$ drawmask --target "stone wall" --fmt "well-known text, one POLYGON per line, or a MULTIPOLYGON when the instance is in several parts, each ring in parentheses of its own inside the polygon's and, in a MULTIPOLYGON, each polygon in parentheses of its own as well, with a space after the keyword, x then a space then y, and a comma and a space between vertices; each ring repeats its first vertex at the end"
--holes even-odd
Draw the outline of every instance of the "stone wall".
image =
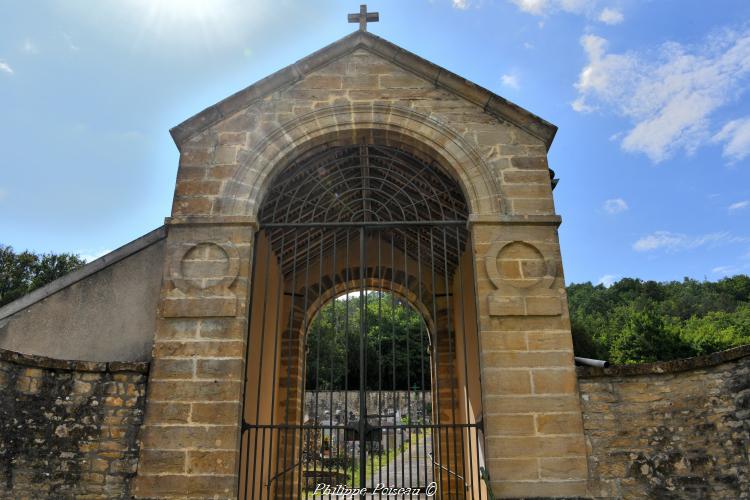
POLYGON ((114 361, 150 361, 155 327, 155 317, 161 283, 165 249, 166 227, 161 227, 0 308, 0 348, 31 355, 67 360, 114 361))
POLYGON ((604 369, 579 368, 579 384, 588 454, 591 493, 597 498, 722 499, 750 499, 750 462, 748 458, 750 447, 750 345, 707 356, 663 363, 623 366, 604 369))
POLYGON ((102 363, 54 360, 0 350, 0 497, 25 499, 128 498, 130 480, 136 473, 138 453, 137 434, 142 420, 147 368, 147 363, 102 363))
MULTIPOLYGON (((432 396, 430 392, 408 391, 368 390, 366 394, 367 401, 366 403, 368 415, 392 415, 394 408, 402 418, 411 415, 413 421, 421 418, 423 412, 427 412, 427 422, 431 418, 432 396)), ((338 413, 342 420, 347 412, 359 413, 359 391, 354 390, 348 391, 306 391, 304 400, 305 412, 305 418, 325 418, 327 413, 334 418, 338 413)))

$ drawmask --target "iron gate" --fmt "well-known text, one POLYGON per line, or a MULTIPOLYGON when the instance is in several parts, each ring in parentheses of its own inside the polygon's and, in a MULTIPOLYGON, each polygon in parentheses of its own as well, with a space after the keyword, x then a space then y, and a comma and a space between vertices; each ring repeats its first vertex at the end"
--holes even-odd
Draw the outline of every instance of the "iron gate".
POLYGON ((472 256, 469 246, 466 203, 458 186, 439 166, 396 147, 364 145, 342 147, 327 145, 296 161, 276 178, 260 211, 261 228, 256 239, 243 415, 240 498, 292 498, 331 497, 366 488, 361 496, 380 497, 403 487, 403 496, 417 491, 420 499, 434 492, 438 498, 482 498, 485 494, 480 481, 481 425, 472 256))

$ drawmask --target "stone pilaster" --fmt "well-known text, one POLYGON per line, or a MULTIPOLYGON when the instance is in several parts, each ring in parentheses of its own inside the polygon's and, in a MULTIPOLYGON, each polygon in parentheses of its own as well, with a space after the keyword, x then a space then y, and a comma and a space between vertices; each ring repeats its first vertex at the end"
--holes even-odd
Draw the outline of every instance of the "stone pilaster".
POLYGON ((201 221, 171 221, 168 236, 164 278, 157 315, 157 325, 146 407, 145 422, 141 432, 141 455, 134 491, 136 498, 178 498, 187 494, 215 498, 236 498, 242 390, 247 324, 248 296, 254 225, 216 219, 201 221))
POLYGON ((572 343, 556 225, 560 222, 555 216, 527 217, 506 216, 474 223, 472 231, 476 267, 481 370, 483 396, 486 461, 494 494, 499 497, 585 496, 587 485, 586 452, 574 365, 572 343))

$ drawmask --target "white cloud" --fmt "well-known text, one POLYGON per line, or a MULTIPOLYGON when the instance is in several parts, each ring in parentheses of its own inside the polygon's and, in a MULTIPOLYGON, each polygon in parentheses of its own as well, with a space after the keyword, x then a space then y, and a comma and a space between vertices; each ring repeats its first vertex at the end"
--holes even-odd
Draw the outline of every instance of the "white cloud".
POLYGON ((633 244, 633 249, 640 252, 645 252, 659 250, 664 250, 670 253, 679 251, 692 249, 706 245, 714 246, 719 245, 745 242, 750 241, 750 239, 743 237, 734 236, 727 232, 718 232, 695 236, 690 236, 680 233, 674 233, 667 231, 656 231, 648 235, 642 237, 633 244))
POLYGON ((721 130, 711 139, 715 142, 724 142, 723 155, 733 161, 738 161, 743 159, 750 155, 750 118, 733 120, 725 124, 721 130))
POLYGON ((711 272, 718 275, 723 276, 727 276, 736 274, 739 272, 739 268, 736 266, 717 266, 712 269, 711 272))
POLYGON ((0 61, 0 71, 5 72, 9 74, 14 74, 14 70, 10 67, 10 65, 5 62, 1 60, 0 61))
POLYGON ((588 105, 583 99, 584 98, 579 98, 575 100, 571 103, 571 107, 572 107, 574 111, 581 113, 587 113, 591 112, 595 110, 595 108, 588 105))
POLYGON ((616 275, 606 274, 600 278, 596 284, 599 285, 603 285, 607 288, 611 287, 613 284, 619 280, 621 276, 620 275, 616 275))
POLYGON ((596 2, 596 0, 509 0, 514 4, 522 11, 533 15, 542 16, 550 14, 559 11, 577 14, 582 14, 591 10, 596 2))
POLYGON ((619 198, 609 199, 605 201, 603 207, 606 212, 610 214, 617 214, 625 211, 629 209, 629 207, 623 199, 619 198))
POLYGON ((22 50, 27 53, 30 54, 38 54, 39 50, 35 43, 31 40, 27 38, 24 42, 22 46, 22 50))
POLYGON ((750 200, 744 200, 732 204, 727 208, 730 213, 750 207, 750 200))
POLYGON ((541 15, 545 14, 550 7, 550 2, 547 0, 511 0, 519 9, 525 12, 535 15, 541 15))
POLYGON ((503 74, 501 77, 502 84, 507 87, 514 89, 520 89, 520 84, 518 76, 514 74, 503 74))
POLYGON ((453 7, 458 9, 463 10, 467 9, 469 6, 469 0, 452 0, 452 3, 453 7))
POLYGON ((612 8, 605 8, 599 13, 598 20, 606 24, 611 25, 615 25, 620 23, 624 21, 624 15, 619 10, 612 8))
MULTIPOLYGON (((559 12, 564 12, 578 15, 582 15, 592 20, 597 20, 611 25, 620 23, 624 20, 624 16, 618 9, 606 7, 597 14, 597 5, 600 0, 508 0, 523 12, 537 16, 547 16, 559 12)), ((538 25, 542 28, 543 24, 538 25)))
POLYGON ((72 37, 68 34, 64 32, 61 32, 61 33, 67 44, 69 49, 73 51, 77 51, 79 50, 79 46, 78 46, 73 42, 72 37))
MULTIPOLYGON (((595 35, 586 35, 580 40, 590 62, 582 69, 576 86, 579 96, 571 105, 579 112, 590 111, 600 106, 606 107, 631 120, 633 125, 621 141, 621 146, 625 151, 645 153, 653 162, 663 161, 681 150, 689 154, 710 140, 710 116, 716 110, 732 101, 743 89, 746 77, 750 72, 750 30, 739 32, 727 30, 721 34, 707 38, 698 46, 687 47, 674 42, 664 43, 657 52, 641 54, 630 52, 620 54, 607 52, 607 40, 595 35)), ((744 134, 737 141, 728 154, 735 155, 741 154, 744 134)), ((736 124, 727 133, 728 149, 732 143, 728 136, 741 128, 736 124)))

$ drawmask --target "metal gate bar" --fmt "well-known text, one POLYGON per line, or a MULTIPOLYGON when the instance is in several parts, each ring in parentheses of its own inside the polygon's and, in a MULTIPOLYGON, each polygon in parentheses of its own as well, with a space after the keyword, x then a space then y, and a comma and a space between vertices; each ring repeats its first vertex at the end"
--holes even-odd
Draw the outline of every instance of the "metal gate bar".
POLYGON ((341 483, 352 487, 422 487, 435 480, 439 498, 486 498, 481 481, 481 418, 468 400, 480 389, 469 368, 478 361, 478 338, 470 353, 466 337, 476 335, 475 324, 467 321, 466 311, 475 316, 474 290, 465 291, 465 282, 474 284, 471 251, 462 266, 469 244, 465 201, 456 185, 433 163, 423 163, 399 149, 362 144, 354 148, 329 148, 310 157, 318 164, 293 163, 289 173, 269 188, 275 199, 262 207, 254 260, 242 435, 243 451, 240 458, 241 498, 307 498, 312 495, 311 482, 341 483), (334 414, 338 390, 342 391, 343 415, 334 414), (461 376, 463 397, 458 394, 461 376))

